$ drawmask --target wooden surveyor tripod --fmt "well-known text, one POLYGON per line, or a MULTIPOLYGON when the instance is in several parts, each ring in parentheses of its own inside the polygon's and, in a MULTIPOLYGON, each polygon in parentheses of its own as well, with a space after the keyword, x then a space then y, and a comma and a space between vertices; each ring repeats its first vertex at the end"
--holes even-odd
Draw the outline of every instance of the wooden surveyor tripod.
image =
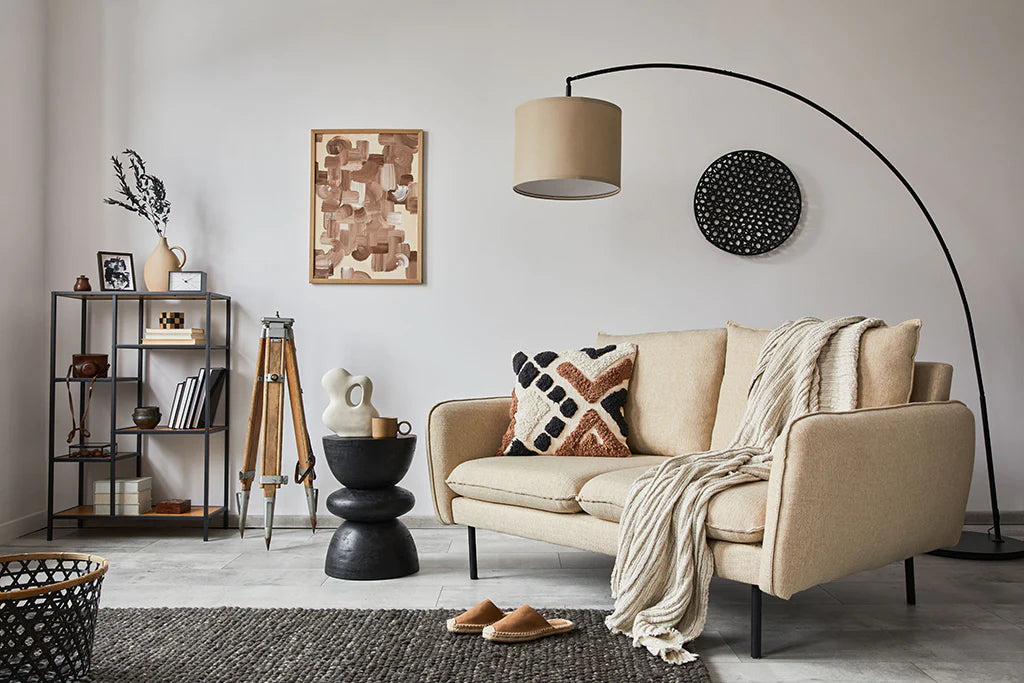
POLYGON ((288 388, 298 459, 295 470, 295 482, 304 484, 311 526, 315 533, 318 489, 313 488, 315 459, 307 430, 292 327, 294 319, 280 317, 262 318, 263 328, 259 343, 257 364, 250 407, 243 468, 239 475, 242 488, 236 495, 239 512, 239 531, 243 538, 251 486, 255 480, 257 451, 262 450, 260 485, 264 492, 265 510, 264 523, 266 548, 270 548, 277 488, 288 483, 288 475, 281 475, 282 442, 285 384, 288 388))

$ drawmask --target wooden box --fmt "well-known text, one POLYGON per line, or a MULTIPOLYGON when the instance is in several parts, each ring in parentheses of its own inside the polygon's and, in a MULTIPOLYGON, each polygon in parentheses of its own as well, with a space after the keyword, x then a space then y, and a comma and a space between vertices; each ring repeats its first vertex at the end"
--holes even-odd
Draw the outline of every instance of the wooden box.
POLYGON ((189 512, 191 508, 191 503, 190 499, 171 499, 158 502, 153 507, 153 512, 159 514, 181 514, 189 512))

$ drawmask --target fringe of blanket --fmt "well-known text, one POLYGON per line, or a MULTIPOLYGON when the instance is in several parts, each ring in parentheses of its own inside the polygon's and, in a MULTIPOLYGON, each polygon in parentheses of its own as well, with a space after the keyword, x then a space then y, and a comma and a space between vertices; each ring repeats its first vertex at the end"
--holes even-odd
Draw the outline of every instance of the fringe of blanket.
POLYGON ((869 328, 885 324, 880 320, 854 316, 823 321, 811 317, 785 323, 771 332, 763 346, 751 384, 745 415, 731 444, 725 449, 673 457, 641 475, 632 486, 620 521, 617 555, 610 583, 616 608, 605 620, 610 631, 631 637, 635 647, 644 647, 668 663, 687 663, 697 658, 684 647, 703 631, 707 615, 709 587, 715 564, 706 536, 706 518, 710 499, 721 491, 743 483, 768 479, 771 466, 771 447, 788 422, 801 415, 819 410, 851 410, 857 402, 857 365, 861 336, 869 328))

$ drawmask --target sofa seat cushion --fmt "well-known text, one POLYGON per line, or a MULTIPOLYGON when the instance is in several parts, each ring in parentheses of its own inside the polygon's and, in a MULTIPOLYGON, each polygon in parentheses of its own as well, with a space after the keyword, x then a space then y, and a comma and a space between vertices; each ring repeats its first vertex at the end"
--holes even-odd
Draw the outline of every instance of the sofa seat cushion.
POLYGON ((611 471, 627 468, 647 469, 663 461, 663 457, 642 455, 618 458, 579 456, 575 457, 547 456, 515 457, 488 457, 470 460, 457 466, 446 480, 447 485, 459 495, 478 500, 512 505, 560 513, 577 513, 583 511, 576 498, 583 486, 592 478, 611 471))
MULTIPOLYGON (((706 525, 708 538, 739 543, 759 543, 763 540, 768 486, 768 481, 757 481, 736 486, 720 492, 710 500, 706 525)), ((631 484, 649 467, 635 467, 606 473, 593 478, 584 485, 577 498, 582 510, 594 516, 610 521, 619 522, 631 484)))

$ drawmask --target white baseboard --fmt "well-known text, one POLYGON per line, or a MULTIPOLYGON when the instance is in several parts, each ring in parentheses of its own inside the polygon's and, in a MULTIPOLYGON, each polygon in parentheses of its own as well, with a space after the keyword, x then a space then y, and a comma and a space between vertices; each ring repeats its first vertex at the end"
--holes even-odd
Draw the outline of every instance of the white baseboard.
MULTIPOLYGON (((151 520, 142 525, 131 521, 113 520, 97 517, 86 521, 86 528, 132 528, 136 529, 159 528, 193 528, 202 526, 202 519, 174 520, 151 520)), ((443 528, 447 527, 431 515, 407 515, 399 518, 408 528, 443 528)), ((275 529, 299 528, 297 529, 309 529, 309 520, 307 515, 275 515, 274 525, 275 529)), ((318 516, 318 530, 331 530, 337 528, 343 520, 323 511, 318 516)), ((246 529, 263 529, 263 515, 248 515, 246 522, 246 529)), ((67 528, 76 526, 74 520, 55 520, 55 528, 67 528)), ((228 528, 238 528, 238 515, 230 512, 228 520, 228 528)), ((45 527, 45 515, 42 515, 40 522, 24 531, 19 535, 45 527)), ((211 529, 219 529, 222 523, 219 516, 211 520, 211 529)))
MULTIPOLYGON (((44 512, 39 512, 0 525, 0 544, 17 537, 27 534, 45 527, 46 517, 44 512)), ((201 520, 192 520, 184 522, 174 520, 149 522, 144 525, 105 520, 98 518, 87 521, 87 527, 129 527, 133 528, 162 527, 182 527, 201 526, 201 520)), ((406 515, 399 519, 410 528, 448 528, 432 515, 406 515)), ((274 528, 308 528, 310 524, 306 515, 280 515, 275 518, 274 528)), ((967 511, 965 525, 991 525, 991 511, 967 511)), ((1001 511, 1001 524, 1006 525, 1024 525, 1024 511, 1001 511)), ((318 529, 336 529, 342 520, 332 515, 321 513, 318 517, 318 529)), ((262 516, 248 515, 246 528, 263 528, 262 516)), ((229 517, 229 527, 237 528, 238 516, 232 513, 229 517)), ((55 527, 74 526, 74 521, 57 520, 55 527)), ((210 525, 214 528, 220 527, 219 518, 210 525)))
MULTIPOLYGON (((399 518, 408 528, 444 528, 445 526, 432 515, 406 515, 399 518)), ((309 520, 307 515, 276 515, 274 521, 275 528, 309 528, 309 520)), ((343 520, 329 514, 319 514, 317 520, 319 529, 333 529, 338 527, 343 520)), ((263 528, 263 516, 248 515, 246 521, 246 528, 263 528)), ((229 526, 237 528, 238 518, 236 514, 229 514, 229 526)))
POLYGON ((3 544, 13 539, 38 530, 46 526, 46 515, 45 511, 39 511, 14 520, 0 524, 0 544, 3 544))

